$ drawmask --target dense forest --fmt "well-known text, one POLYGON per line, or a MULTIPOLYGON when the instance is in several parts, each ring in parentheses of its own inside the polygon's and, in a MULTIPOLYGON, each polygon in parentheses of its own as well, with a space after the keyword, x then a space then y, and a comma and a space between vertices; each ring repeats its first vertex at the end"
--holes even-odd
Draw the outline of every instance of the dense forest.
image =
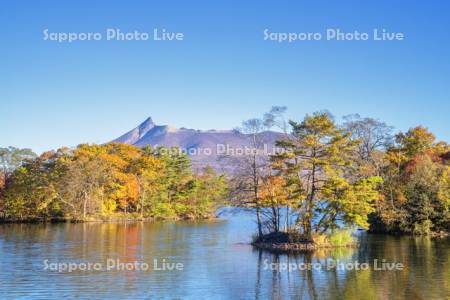
POLYGON ((155 149, 148 147, 141 149, 130 145, 113 143, 105 145, 81 145, 74 149, 62 148, 55 152, 47 152, 37 157, 29 150, 10 148, 1 149, 2 165, 2 185, 0 211, 4 220, 93 220, 116 217, 164 219, 199 219, 212 217, 226 194, 226 176, 216 174, 214 170, 207 168, 200 174, 192 174, 189 157, 176 149, 159 148, 155 149))
POLYGON ((298 122, 285 120, 286 107, 275 107, 261 118, 246 120, 239 130, 248 137, 254 151, 238 156, 222 157, 220 162, 233 166, 233 172, 227 175, 219 174, 207 166, 201 173, 193 173, 189 157, 175 148, 139 148, 130 145, 115 143, 100 145, 80 145, 74 149, 64 148, 37 156, 28 149, 0 148, 0 216, 2 220, 93 220, 127 216, 145 219, 201 219, 213 216, 218 207, 226 205, 248 208, 255 212, 259 236, 275 232, 295 232, 309 238, 343 228, 359 227, 373 232, 418 234, 448 234, 450 230, 450 146, 445 142, 439 142, 431 132, 420 126, 395 134, 392 127, 379 120, 352 115, 346 117, 339 124, 329 112, 317 112, 298 122), (274 128, 281 133, 276 153, 266 154, 265 132, 274 128))

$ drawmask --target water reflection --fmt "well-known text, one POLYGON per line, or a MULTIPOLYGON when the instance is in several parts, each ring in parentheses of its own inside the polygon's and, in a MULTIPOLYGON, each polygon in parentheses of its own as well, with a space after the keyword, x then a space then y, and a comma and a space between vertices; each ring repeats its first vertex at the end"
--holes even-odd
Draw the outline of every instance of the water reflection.
POLYGON ((359 238, 362 245, 358 249, 344 248, 331 251, 327 250, 304 254, 282 254, 258 251, 255 299, 264 299, 267 295, 271 299, 448 299, 450 295, 450 241, 435 241, 425 238, 391 237, 362 234, 359 238), (401 262, 406 268, 401 271, 379 270, 375 268, 382 268, 382 259, 391 262, 401 262), (322 268, 313 268, 305 270, 285 270, 288 265, 307 266, 314 266, 321 265, 322 268), (362 265, 366 262, 370 267, 357 270, 344 267, 362 265), (331 262, 339 262, 340 267, 332 267, 331 262))
POLYGON ((48 299, 65 297, 127 299, 177 298, 182 299, 422 299, 446 299, 450 294, 450 240, 438 241, 429 239, 402 237, 392 237, 362 234, 359 238, 361 246, 357 249, 345 248, 329 251, 319 251, 307 254, 275 254, 254 249, 247 243, 255 227, 251 216, 244 212, 227 216, 228 221, 163 223, 83 224, 42 224, 38 225, 12 224, 0 225, 0 298, 35 298, 48 299), (60 273, 43 270, 44 259, 56 262, 93 262, 104 261, 109 258, 118 259, 126 264, 137 261, 152 264, 154 258, 184 263, 184 271, 134 271, 124 270, 60 273), (391 271, 327 269, 307 269, 288 271, 277 268, 267 268, 268 265, 279 266, 286 264, 326 266, 330 260, 342 263, 372 263, 376 259, 384 259, 389 262, 402 262, 407 269, 400 271, 391 271))

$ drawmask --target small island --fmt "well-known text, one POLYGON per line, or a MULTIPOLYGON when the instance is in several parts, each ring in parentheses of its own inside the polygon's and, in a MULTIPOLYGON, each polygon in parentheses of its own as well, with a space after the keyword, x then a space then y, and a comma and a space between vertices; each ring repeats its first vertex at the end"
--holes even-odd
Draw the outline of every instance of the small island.
POLYGON ((346 230, 342 229, 329 234, 318 234, 314 235, 310 238, 295 231, 283 232, 274 232, 260 236, 262 237, 255 236, 252 245, 257 248, 268 250, 274 252, 295 252, 314 251, 320 249, 326 249, 342 247, 358 247, 357 241, 350 230, 346 230))

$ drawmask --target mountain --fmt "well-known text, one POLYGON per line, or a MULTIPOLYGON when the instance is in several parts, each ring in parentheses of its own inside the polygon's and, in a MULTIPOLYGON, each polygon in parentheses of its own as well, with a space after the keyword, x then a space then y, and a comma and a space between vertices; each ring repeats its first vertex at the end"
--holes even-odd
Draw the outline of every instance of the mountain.
MULTIPOLYGON (((148 145, 155 147, 159 146, 172 147, 177 147, 188 154, 191 158, 193 167, 196 171, 208 165, 221 172, 227 172, 231 170, 233 166, 228 166, 219 158, 225 155, 240 155, 251 148, 251 136, 240 132, 236 130, 201 130, 182 128, 177 129, 166 125, 156 125, 150 117, 138 126, 112 141, 130 144, 140 147, 144 147, 148 145)), ((267 131, 262 134, 265 143, 265 147, 269 154, 273 152, 275 141, 281 137, 280 133, 271 131, 267 131)))

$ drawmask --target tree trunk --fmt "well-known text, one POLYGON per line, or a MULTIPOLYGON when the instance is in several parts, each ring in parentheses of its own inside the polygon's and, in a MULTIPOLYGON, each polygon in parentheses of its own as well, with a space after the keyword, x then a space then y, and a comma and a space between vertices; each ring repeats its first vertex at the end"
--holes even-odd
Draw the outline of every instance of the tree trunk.
POLYGON ((141 219, 145 218, 144 217, 144 209, 145 191, 145 187, 142 186, 142 180, 138 177, 140 176, 136 176, 136 177, 138 181, 139 191, 140 196, 141 194, 141 219))
POLYGON ((273 216, 272 218, 272 222, 274 229, 275 232, 279 232, 278 219, 276 207, 273 204, 272 207, 272 212, 273 216))
POLYGON ((262 230, 262 226, 260 213, 260 209, 259 204, 256 208, 257 221, 258 227, 258 236, 261 237, 262 237, 263 233, 262 230))
POLYGON ((289 205, 286 205, 286 210, 285 225, 285 231, 287 232, 289 229, 289 205))
POLYGON ((263 234, 262 229, 262 225, 260 212, 259 193, 259 184, 257 171, 256 162, 256 156, 253 156, 252 169, 253 167, 253 182, 254 198, 256 209, 258 228, 258 234, 261 238, 263 234))
POLYGON ((87 210, 87 206, 88 198, 86 192, 84 194, 83 209, 83 220, 86 220, 87 210))
MULTIPOLYGON (((316 188, 315 184, 316 178, 316 166, 313 162, 312 171, 311 193, 309 198, 308 196, 306 211, 306 215, 304 225, 305 229, 304 227, 305 235, 309 238, 307 239, 312 239, 312 228, 313 208, 313 203, 315 198, 316 188)), ((313 155, 315 156, 315 151, 313 155)))
POLYGON ((145 195, 143 192, 143 195, 141 197, 141 217, 143 220, 144 216, 144 199, 145 195))

